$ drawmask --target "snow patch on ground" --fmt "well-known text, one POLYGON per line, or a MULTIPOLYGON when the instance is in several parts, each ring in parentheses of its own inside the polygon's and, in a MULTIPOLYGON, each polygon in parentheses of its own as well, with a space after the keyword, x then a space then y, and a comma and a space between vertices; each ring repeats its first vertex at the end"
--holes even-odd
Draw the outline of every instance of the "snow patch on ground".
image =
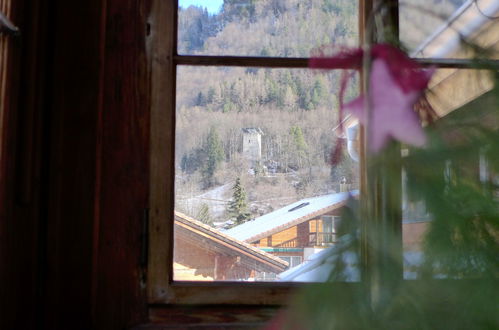
POLYGON ((228 183, 221 186, 216 187, 201 194, 195 196, 183 198, 181 202, 185 205, 184 207, 188 209, 192 209, 199 208, 203 204, 207 204, 210 210, 210 215, 215 219, 223 217, 228 204, 231 198, 232 187, 233 183, 228 183))

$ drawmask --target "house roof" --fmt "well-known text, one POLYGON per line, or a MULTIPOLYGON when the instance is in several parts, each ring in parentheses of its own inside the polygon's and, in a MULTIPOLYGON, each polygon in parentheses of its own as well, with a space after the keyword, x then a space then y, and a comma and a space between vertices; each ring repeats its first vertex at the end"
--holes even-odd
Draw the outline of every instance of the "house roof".
POLYGON ((315 217, 343 206, 349 196, 358 195, 358 190, 331 194, 303 199, 287 206, 249 221, 225 231, 226 234, 243 241, 248 242, 253 242, 296 225, 302 223, 315 217))
MULTIPOLYGON (((475 56, 470 47, 464 46, 463 40, 490 52, 495 60, 499 51, 499 20, 492 18, 499 16, 499 0, 468 0, 434 33, 413 52, 412 57, 453 58, 471 58, 475 56)), ((465 70, 453 68, 435 70, 428 87, 432 91, 425 96, 439 117, 444 117, 453 111, 462 107, 474 100, 483 96, 493 88, 494 84, 492 76, 482 70, 465 70)))
MULTIPOLYGON (((355 282, 360 281, 359 259, 358 254, 353 251, 340 251, 349 244, 350 236, 345 234, 336 245, 311 255, 305 262, 297 266, 283 272, 278 275, 279 281, 286 282, 327 282, 334 269, 338 258, 342 258, 345 267, 337 274, 347 282, 355 282)), ((416 279, 418 274, 413 270, 421 265, 424 257, 422 251, 403 251, 404 279, 416 279)))
POLYGON ((335 267, 335 263, 338 257, 341 257, 345 266, 342 270, 340 276, 347 282, 355 282, 360 281, 360 273, 358 265, 358 256, 354 252, 348 251, 339 256, 334 253, 334 247, 325 249, 310 256, 308 260, 302 263, 297 266, 278 274, 279 281, 286 282, 326 282, 335 267))
POLYGON ((280 258, 276 257, 237 239, 219 231, 199 221, 179 212, 175 211, 175 229, 178 234, 176 238, 180 237, 184 239, 188 237, 194 242, 201 244, 204 249, 218 253, 240 257, 241 263, 246 265, 252 269, 259 271, 277 272, 281 272, 288 267, 288 263, 280 258))
POLYGON ((431 35, 413 52, 412 56, 437 57, 447 57, 458 50, 463 37, 467 38, 479 43, 481 47, 488 48, 493 47, 499 40, 496 33, 494 31, 496 20, 490 18, 496 17, 499 12, 499 2, 496 0, 468 0, 439 28, 431 35), (491 33, 491 38, 485 41, 476 37, 485 33, 491 33))
POLYGON ((260 134, 263 135, 263 131, 259 128, 247 127, 249 128, 244 128, 242 129, 244 133, 256 134, 260 134))

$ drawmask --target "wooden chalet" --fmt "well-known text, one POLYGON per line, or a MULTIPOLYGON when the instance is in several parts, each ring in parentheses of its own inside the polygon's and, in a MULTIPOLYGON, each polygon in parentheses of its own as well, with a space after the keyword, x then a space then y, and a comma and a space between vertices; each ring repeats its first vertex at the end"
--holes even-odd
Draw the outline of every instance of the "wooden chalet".
MULTIPOLYGON (((297 266, 314 254, 331 247, 338 243, 339 236, 338 229, 341 219, 341 212, 349 197, 357 198, 358 191, 350 191, 303 199, 287 206, 235 227, 228 230, 225 233, 282 259, 289 263, 289 269, 297 266)), ((415 212, 405 213, 402 226, 404 251, 419 251, 423 237, 428 225, 429 219, 415 212)), ((257 278, 262 281, 270 278, 257 278)))
POLYGON ((338 193, 304 199, 240 225, 226 231, 227 234, 252 245, 262 250, 287 261, 290 267, 298 265, 310 255, 317 251, 332 245, 336 242, 338 225, 341 219, 341 210, 350 196, 358 196, 358 191, 338 193))
POLYGON ((208 281, 219 280, 235 281, 253 279, 260 273, 276 274, 285 270, 288 266, 287 262, 252 246, 229 236, 181 213, 175 211, 174 232, 174 279, 178 281, 208 281))

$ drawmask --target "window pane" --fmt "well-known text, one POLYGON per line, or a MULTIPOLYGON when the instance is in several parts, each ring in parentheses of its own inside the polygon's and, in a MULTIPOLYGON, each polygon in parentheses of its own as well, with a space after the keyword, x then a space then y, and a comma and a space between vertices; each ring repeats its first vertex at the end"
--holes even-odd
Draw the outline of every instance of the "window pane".
POLYGON ((456 0, 408 0, 401 3, 399 8, 400 16, 400 39, 414 57, 439 58, 465 58, 482 57, 498 59, 499 55, 499 4, 496 0, 480 0, 476 1, 456 0))
POLYGON ((407 184, 407 174, 405 169, 402 170, 402 186, 403 190, 402 203, 402 230, 404 279, 414 279, 420 276, 421 267, 424 259, 424 239, 430 225, 432 217, 427 208, 424 198, 419 199, 409 195, 407 184))
MULTIPOLYGON (((331 71, 326 73, 300 69, 276 69, 232 67, 201 67, 179 66, 177 79, 175 208, 177 212, 175 219, 174 280, 282 280, 281 273, 311 258, 313 254, 335 245, 332 235, 337 217, 330 217, 330 227, 322 225, 322 216, 339 216, 343 205, 349 196, 347 192, 358 189, 358 164, 348 155, 357 153, 357 145, 354 134, 348 139, 337 128, 337 91, 340 73, 331 71), (330 155, 336 143, 344 144, 344 158, 338 166, 330 167, 330 155), (323 231, 328 230, 328 240, 324 244, 323 231)), ((349 100, 357 95, 358 78, 354 77, 347 92, 349 100)), ((290 281, 295 279, 290 275, 284 279, 290 281)), ((302 276, 301 281, 312 277, 302 276)))
POLYGON ((450 113, 461 108, 472 101, 479 98, 491 90, 493 86, 492 72, 484 70, 460 69, 439 69, 434 74, 429 84, 430 90, 427 94, 427 98, 432 107, 440 117, 444 117, 450 113))
POLYGON ((431 144, 422 150, 414 150, 403 158, 407 160, 403 175, 404 192, 403 203, 403 235, 405 266, 405 278, 414 278, 421 275, 421 267, 426 259, 430 273, 437 277, 450 278, 459 278, 498 275, 490 269, 495 269, 497 262, 494 256, 497 248, 497 232, 493 229, 499 215, 497 175, 499 168, 498 155, 499 124, 497 91, 493 89, 492 72, 483 70, 457 69, 439 69, 430 82, 427 98, 430 104, 440 117, 431 127, 431 144))
POLYGON ((252 0, 208 1, 179 0, 178 33, 178 53, 183 54, 290 57, 309 57, 311 51, 315 48, 325 44, 346 45, 352 46, 358 44, 358 1, 346 0, 252 0), (207 9, 202 8, 213 3, 219 4, 207 9))

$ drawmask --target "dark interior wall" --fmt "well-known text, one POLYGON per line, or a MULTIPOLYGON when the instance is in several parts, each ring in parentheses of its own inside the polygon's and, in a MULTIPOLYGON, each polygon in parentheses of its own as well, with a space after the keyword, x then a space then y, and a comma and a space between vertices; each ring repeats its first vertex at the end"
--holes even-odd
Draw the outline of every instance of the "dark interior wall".
POLYGON ((98 157, 100 182, 98 188, 99 204, 97 212, 99 223, 96 229, 99 244, 95 251, 95 295, 94 310, 95 320, 101 329, 119 329, 139 322, 146 316, 145 285, 140 268, 142 244, 141 237, 145 211, 148 205, 149 179, 149 76, 146 54, 147 17, 150 6, 148 0, 107 0, 104 52, 105 56, 102 91, 102 111, 99 141, 100 148, 98 157))
POLYGON ((59 0, 15 0, 18 4, 15 13, 23 35, 16 46, 19 53, 18 76, 19 104, 10 108, 6 141, 8 161, 1 164, 2 190, 0 205, 0 288, 0 329, 123 329, 143 321, 146 316, 145 294, 141 281, 144 275, 140 267, 141 234, 145 210, 148 202, 149 90, 149 77, 146 53, 146 19, 149 12, 149 1, 117 0, 89 0, 78 2, 59 0))
POLYGON ((100 57, 102 44, 105 37, 102 33, 102 14, 103 4, 99 1, 90 1, 77 4, 64 1, 57 1, 50 4, 48 28, 52 32, 49 43, 49 69, 47 82, 49 99, 46 103, 50 118, 46 124, 47 135, 46 158, 47 192, 47 209, 42 219, 46 225, 46 264, 40 270, 45 275, 43 298, 45 310, 41 316, 47 329, 59 329, 73 320, 81 320, 77 326, 91 328, 93 241, 99 239, 94 232, 94 226, 98 220, 96 213, 99 196, 95 194, 99 179, 97 175, 97 158, 99 119, 102 108, 100 97, 101 73, 104 67, 100 57))
POLYGON ((47 180, 41 176, 42 119, 45 115, 43 90, 45 84, 38 83, 44 80, 42 67, 46 59, 43 50, 44 35, 39 18, 47 13, 41 2, 35 2, 2 0, 3 6, 9 1, 11 6, 10 18, 22 31, 21 37, 3 37, 8 43, 9 61, 0 70, 7 73, 5 88, 5 98, 0 100, 3 104, 3 125, 0 129, 2 135, 0 171, 0 329, 35 329, 41 294, 39 264, 44 261, 41 257, 45 248, 40 248, 41 225, 40 221, 42 181, 47 180))

